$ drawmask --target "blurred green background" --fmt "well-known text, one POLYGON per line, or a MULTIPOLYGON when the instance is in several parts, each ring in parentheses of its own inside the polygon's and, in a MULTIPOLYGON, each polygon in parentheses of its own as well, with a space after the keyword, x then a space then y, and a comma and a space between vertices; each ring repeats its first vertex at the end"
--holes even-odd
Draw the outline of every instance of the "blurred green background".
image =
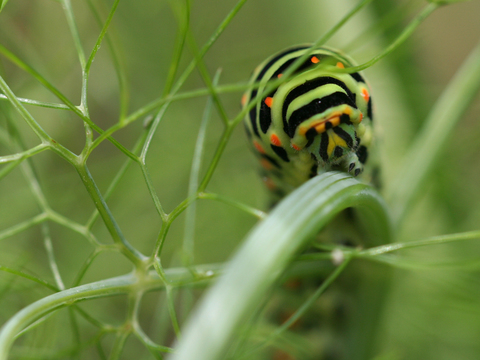
MULTIPOLYGON (((480 37, 480 1, 471 1, 442 8, 429 17, 401 48, 365 72, 373 92, 377 137, 385 185, 397 177, 401 160, 433 104, 480 37)), ((433 269, 396 270, 379 341, 386 357, 396 359, 478 359, 480 352, 480 286, 478 269, 451 269, 441 264, 433 269)), ((210 74, 221 68, 220 85, 246 82, 254 68, 269 55, 291 45, 315 41, 357 3, 350 0, 277 0, 249 0, 204 58, 210 74)), ((479 95, 452 136, 439 165, 398 233, 398 240, 404 241, 480 228, 479 184, 480 166, 480 100, 479 95)), ((37 70, 75 103, 80 103, 81 70, 61 4, 54 1, 11 0, 0 15, 0 43, 37 70)), ((127 71, 130 94, 129 114, 162 94, 175 40, 177 24, 167 1, 121 1, 109 32, 119 48, 127 71)), ((172 103, 153 140, 147 161, 156 190, 166 211, 170 211, 186 197, 192 156, 206 97, 172 103)), ((345 26, 328 44, 346 51, 360 63, 366 61, 386 47, 425 2, 376 0, 345 26)), ((198 202, 195 235, 195 264, 225 261, 256 221, 253 217, 221 203, 204 200, 198 202)), ((108 203, 123 232, 133 246, 149 256, 160 228, 160 221, 138 168, 132 165, 108 203)), ((207 190, 266 210, 267 194, 256 173, 256 162, 246 145, 243 127, 239 126, 232 137, 207 190)), ((43 192, 54 210, 80 223, 86 222, 94 208, 75 170, 52 152, 44 152, 32 158, 43 192)), ((88 92, 91 119, 104 130, 117 122, 119 113, 118 83, 107 47, 104 43, 93 63, 88 92)), ((47 280, 52 279, 41 237, 41 229, 37 225, 1 242, 0 265, 23 269, 47 280)), ((21 169, 17 168, 0 181, 0 232, 35 216, 39 211, 21 169)), ((69 112, 28 106, 29 111, 52 137, 76 153, 81 152, 85 139, 82 121, 69 112)), ((66 284, 70 284, 92 249, 85 239, 65 228, 52 224, 51 234, 60 271, 66 284)), ((0 324, 20 309, 50 292, 10 274, 0 273, 0 324)), ((203 45, 236 2, 229 0, 192 0, 191 27, 198 45, 203 45)), ((29 75, 0 56, 0 72, 17 96, 49 102, 59 101, 29 75)), ((105 191, 126 157, 106 140, 90 157, 88 165, 101 191, 105 191)), ((478 260, 480 241, 411 250, 411 256, 421 263, 478 260)), ((131 264, 118 254, 105 254, 96 259, 83 281, 92 281, 123 274, 131 270, 131 264)), ((73 6, 82 42, 87 55, 93 46, 100 30, 86 2, 74 1, 73 6)), ((161 256, 164 266, 180 266, 179 252, 184 233, 183 215, 174 223, 161 256)), ((7 128, 5 117, 13 115, 27 147, 35 146, 39 141, 21 118, 2 101, 0 127, 7 128)), ((214 111, 208 130, 204 165, 209 163, 222 131, 221 120, 214 111)), ((119 321, 124 299, 118 299, 118 307, 113 307, 109 298, 86 305, 112 322, 119 321)), ((141 121, 136 121, 113 136, 130 150, 144 129, 141 121)), ((239 111, 241 93, 222 94, 222 100, 232 119, 239 111)), ((184 86, 183 91, 205 87, 201 79, 195 72, 184 86)), ((100 222, 93 228, 100 241, 110 243, 110 237, 100 222)), ((145 300, 146 316, 155 309, 158 298, 153 295, 145 300)), ((187 49, 180 66, 182 71, 193 56, 187 49)), ((11 153, 0 141, 0 156, 11 153)), ((102 8, 107 8, 113 2, 101 1, 102 8)))

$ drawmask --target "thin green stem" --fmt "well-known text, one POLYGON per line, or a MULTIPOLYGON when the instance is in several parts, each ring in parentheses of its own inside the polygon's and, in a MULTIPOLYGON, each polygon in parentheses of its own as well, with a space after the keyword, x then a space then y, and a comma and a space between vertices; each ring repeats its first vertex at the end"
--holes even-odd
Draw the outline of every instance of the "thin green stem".
POLYGON ((226 127, 229 123, 228 116, 225 109, 220 100, 217 93, 216 89, 208 72, 202 57, 200 55, 198 48, 191 31, 188 31, 188 37, 189 43, 193 53, 196 59, 196 65, 199 72, 203 80, 207 87, 220 116, 220 117, 226 127))
POLYGON ((120 248, 121 252, 135 264, 138 266, 145 257, 128 243, 115 220, 108 207, 85 164, 76 167, 82 181, 89 194, 92 199, 104 222, 106 227, 115 243, 121 246, 120 248))
POLYGON ((164 283, 166 294, 167 304, 168 310, 173 328, 177 339, 179 339, 181 334, 180 333, 180 329, 175 310, 173 296, 172 291, 173 287, 172 286, 167 279, 159 258, 153 264, 157 273, 164 283))
POLYGON ((25 328, 16 335, 15 339, 19 338, 30 331, 38 327, 43 324, 50 318, 54 315, 53 311, 52 313, 49 313, 42 317, 37 320, 25 328))
POLYGON ((21 164, 21 169, 28 183, 32 193, 38 205, 42 211, 47 212, 50 208, 50 207, 41 187, 32 165, 29 160, 27 160, 21 164))
MULTIPOLYGON (((49 108, 60 110, 72 110, 67 106, 63 104, 59 104, 55 103, 45 102, 17 97, 18 101, 23 104, 31 105, 40 107, 49 108)), ((8 99, 4 94, 0 94, 0 100, 8 100, 8 99)))
POLYGON ((195 201, 196 197, 194 198, 188 198, 181 202, 171 213, 167 215, 166 219, 163 223, 155 244, 154 249, 150 258, 149 262, 152 263, 158 257, 161 252, 167 235, 171 225, 174 220, 184 211, 185 211, 192 202, 195 201))
MULTIPOLYGON (((314 43, 313 48, 320 46, 326 43, 333 35, 339 31, 342 26, 346 23, 357 13, 363 8, 374 0, 363 0, 351 10, 336 24, 328 31, 323 35, 314 43)), ((299 61, 299 65, 310 55, 306 54, 304 60, 303 58, 300 63, 299 61)), ((284 76, 287 76, 286 72, 284 76)))
MULTIPOLYGON (((74 345, 72 346, 76 349, 81 349, 82 345, 81 337, 79 327, 79 325, 75 315, 76 315, 73 308, 69 306, 68 310, 69 318, 70 321, 73 340, 74 345)), ((76 354, 76 355, 78 355, 73 357, 79 359, 78 354, 76 354)), ((84 343, 83 346, 85 345, 84 343)))
POLYGON ((195 57, 187 67, 177 82, 171 93, 174 94, 179 90, 191 73, 195 68, 197 63, 197 59, 203 58, 206 53, 217 40, 226 28, 231 21, 245 4, 247 0, 239 0, 237 3, 222 22, 217 28, 207 42, 202 48, 199 53, 198 57, 195 57))
POLYGON ((204 192, 213 175, 214 172, 219 162, 225 148, 233 132, 235 125, 229 124, 224 130, 212 160, 202 181, 198 189, 198 192, 204 192))
POLYGON ((42 279, 38 278, 34 276, 21 271, 17 270, 4 266, 0 266, 0 271, 2 271, 16 275, 35 282, 55 292, 61 291, 60 290, 60 289, 54 285, 53 285, 42 279))
MULTIPOLYGON (((123 122, 126 116, 128 109, 130 95, 128 86, 127 82, 127 78, 125 65, 120 55, 120 51, 116 48, 116 44, 120 43, 119 39, 115 39, 118 41, 112 41, 112 25, 110 25, 110 31, 106 35, 105 39, 106 39, 118 80, 119 87, 120 101, 120 106, 119 123, 123 122)), ((95 6, 98 5, 91 0, 88 0, 88 3, 99 25, 102 26, 102 22, 99 11, 98 11, 95 6)))
POLYGON ((108 360, 106 355, 103 349, 101 341, 102 339, 103 334, 102 334, 98 336, 96 344, 96 347, 98 355, 102 360, 108 360))
POLYGON ((274 337, 280 335, 284 331, 294 324, 297 320, 305 314, 305 313, 314 303, 340 275, 346 268, 347 266, 353 258, 352 256, 347 256, 346 258, 335 270, 320 286, 289 318, 271 335, 274 337))
MULTIPOLYGON (((173 88, 171 92, 173 95, 177 92, 184 83, 191 73, 195 67, 197 63, 197 59, 201 59, 209 49, 213 45, 220 35, 225 29, 228 24, 233 18, 237 13, 246 1, 247 0, 240 0, 219 26, 214 33, 200 51, 198 55, 187 67, 173 88)), ((157 128, 160 121, 168 107, 171 102, 166 102, 158 112, 153 122, 152 122, 150 130, 141 155, 142 161, 145 164, 145 158, 149 148, 151 140, 157 128)), ((128 119, 125 121, 128 122, 128 119)))
POLYGON ((85 54, 82 46, 81 41, 79 34, 70 0, 61 0, 69 27, 79 59, 80 64, 82 69, 85 69, 86 61, 85 54))
POLYGON ((49 145, 45 144, 46 143, 42 143, 32 148, 22 152, 10 155, 0 156, 0 164, 4 163, 15 162, 21 162, 21 161, 46 150, 49 149, 49 145))
MULTIPOLYGON (((71 110, 93 129, 101 135, 105 132, 90 120, 90 118, 83 113, 83 108, 76 106, 57 89, 35 70, 17 57, 1 45, 0 46, 0 51, 6 58, 31 75, 56 96, 71 110)), ((0 83, 0 88, 10 101, 14 101, 13 104, 16 109, 20 108, 19 112, 24 116, 31 118, 31 115, 23 107, 18 99, 13 94, 9 88, 7 93, 0 83), (12 100, 13 97, 16 100, 12 100)), ((135 156, 121 144, 113 138, 109 135, 101 137, 102 140, 107 139, 125 154, 135 160, 135 156)), ((48 138, 52 143, 58 146, 52 146, 52 150, 62 153, 63 152, 67 153, 62 155, 64 156, 68 155, 69 150, 64 148, 53 140, 48 138)), ((74 153, 70 153, 71 157, 70 162, 73 162, 74 153)), ((32 117, 31 121, 29 118, 28 122, 34 121, 32 117)), ((45 142, 50 144, 49 140, 45 142)), ((2 81, 4 80, 0 77, 2 81)))
POLYGON ((0 232, 0 241, 20 233, 30 228, 47 220, 48 220, 48 216, 46 213, 42 213, 30 219, 17 224, 0 232))
POLYGON ((173 328, 177 339, 180 339, 181 335, 180 327, 178 321, 176 312, 174 304, 173 288, 168 284, 166 284, 165 288, 167 300, 167 304, 172 325, 173 328))
POLYGON ((412 270, 416 271, 421 270, 449 270, 447 271, 457 270, 465 272, 477 272, 480 268, 480 259, 463 259, 456 261, 424 261, 418 258, 410 260, 402 256, 397 256, 390 254, 386 254, 384 255, 376 255, 372 256, 368 255, 362 255, 362 259, 365 259, 379 263, 388 265, 395 268, 400 269, 412 270))
POLYGON ((178 0, 168 1, 174 13, 177 20, 177 34, 173 54, 167 76, 162 98, 166 97, 171 91, 174 84, 174 80, 177 73, 184 47, 189 27, 190 15, 190 4, 189 0, 185 0, 184 2, 179 2, 178 0), (174 10, 180 8, 179 12, 174 10))
POLYGON ((150 353, 158 359, 163 359, 163 358, 160 353, 160 352, 165 353, 169 353, 173 352, 173 349, 169 347, 160 345, 151 340, 144 332, 138 323, 135 323, 134 329, 134 333, 137 337, 150 352, 150 353))
POLYGON ((342 273, 353 258, 352 256, 348 256, 322 283, 314 293, 308 297, 306 301, 282 324, 257 346, 241 356, 240 358, 249 357, 254 353, 268 345, 276 339, 292 326, 295 322, 301 318, 306 312, 338 277, 342 273))
MULTIPOLYGON (((171 348, 157 344, 150 339, 144 332, 141 327, 138 321, 138 310, 140 303, 141 295, 137 293, 136 298, 136 303, 135 310, 136 311, 132 312, 131 323, 133 328, 133 332, 137 337, 152 354, 156 359, 164 359, 159 352, 171 352, 171 348)), ((166 279, 162 279, 165 283, 166 283, 166 279)))
POLYGON ((51 138, 44 130, 35 120, 32 116, 26 109, 18 100, 13 92, 9 87, 2 77, 0 75, 0 88, 5 95, 6 95, 8 99, 15 109, 19 112, 30 127, 46 147, 50 144, 51 138))
POLYGON ((73 282, 72 287, 74 287, 79 286, 86 272, 91 265, 95 259, 100 253, 104 251, 104 249, 102 248, 96 248, 87 258, 84 262, 77 274, 73 282))
POLYGON ((97 248, 103 246, 96 238, 94 234, 87 227, 77 223, 74 221, 50 209, 47 209, 46 212, 48 216, 48 219, 73 231, 80 234, 88 240, 93 247, 97 248))
POLYGON ((3 166, 2 170, 0 172, 0 179, 4 178, 6 176, 12 171, 19 165, 23 162, 21 160, 17 160, 17 161, 10 163, 7 165, 3 166))
POLYGON ((340 69, 340 72, 346 72, 351 73, 360 71, 370 67, 383 58, 388 55, 396 49, 409 38, 420 24, 434 11, 444 4, 436 3, 429 3, 410 23, 402 32, 386 49, 376 56, 370 60, 360 65, 343 69, 340 69))
POLYGON ((108 358, 108 360, 118 360, 122 354, 123 349, 128 338, 132 332, 132 328, 130 326, 126 326, 121 328, 117 331, 114 343, 112 347, 112 349, 108 358))
POLYGON ((218 201, 232 206, 259 219, 265 218, 267 214, 261 210, 257 209, 238 201, 223 196, 218 194, 202 192, 198 194, 198 199, 208 199, 218 201))
POLYGON ((360 33, 356 34, 354 38, 348 39, 348 43, 341 48, 347 53, 351 53, 352 50, 358 50, 358 44, 365 44, 377 37, 381 33, 385 33, 389 30, 398 27, 403 27, 404 20, 408 18, 414 4, 414 0, 410 0, 391 7, 386 14, 384 14, 378 19, 370 24, 365 30, 360 33))
POLYGON ((166 221, 163 222, 153 250, 149 261, 150 263, 155 264, 156 260, 158 259, 162 249, 172 221, 169 216, 166 221))
POLYGON ((65 288, 64 284, 59 271, 55 258, 52 241, 50 234, 49 228, 48 224, 44 222, 42 225, 42 231, 44 239, 44 246, 46 250, 49 264, 57 286, 60 290, 64 290, 65 288))
MULTIPOLYGON (((127 125, 145 116, 154 110, 157 109, 166 103, 204 96, 208 96, 210 93, 209 89, 205 88, 199 88, 201 89, 192 90, 180 93, 171 94, 163 98, 163 97, 153 101, 132 113, 125 120, 124 124, 117 124, 105 131, 105 135, 109 134, 110 135, 127 125)), ((243 83, 235 84, 219 85, 215 87, 217 94, 245 91, 252 88, 252 84, 241 82, 243 83)))
POLYGON ((147 164, 142 161, 140 168, 141 167, 142 174, 143 174, 146 185, 152 199, 153 199, 156 210, 163 222, 167 221, 167 215, 163 208, 163 207, 157 194, 149 173, 148 169, 146 165, 147 164))
MULTIPOLYGON (((322 252, 317 252, 302 254, 298 256, 297 260, 300 261, 309 261, 332 260, 332 257, 333 251, 331 252, 326 252, 328 253, 322 252)), ((349 254, 352 250, 350 249, 346 251, 342 251, 343 254, 349 254)))
MULTIPOLYGON (((196 91, 186 93, 177 97, 175 95, 195 68, 197 59, 196 57, 187 67, 178 80, 170 93, 168 97, 158 99, 145 106, 128 116, 122 124, 117 124, 113 126, 97 139, 98 142, 103 137, 107 137, 128 124, 146 115, 161 106, 172 101, 186 98, 195 97, 202 95, 208 95, 209 93, 208 89, 203 89, 196 91)), ((221 23, 207 42, 202 48, 199 53, 199 57, 202 58, 223 32, 229 23, 240 10, 247 0, 240 0, 221 23)), ((248 88, 248 85, 241 85, 239 88, 238 85, 234 85, 232 89, 230 86, 225 86, 226 91, 236 91, 248 88)), ((159 110, 160 113, 163 110, 159 110)))
POLYGON ((402 243, 398 243, 388 244, 372 248, 358 252, 358 256, 368 255, 369 256, 374 256, 388 253, 400 250, 419 247, 425 246, 429 246, 460 241, 473 240, 480 238, 480 231, 473 231, 461 233, 437 236, 426 239, 402 243))
POLYGON ((82 82, 81 103, 84 110, 85 114, 88 114, 88 104, 87 100, 88 82, 90 71, 91 66, 100 47, 112 20, 118 5, 119 0, 115 0, 112 6, 109 14, 105 22, 94 46, 86 63, 87 64, 82 64, 83 73, 82 71, 82 82))
MULTIPOLYGON (((207 127, 210 119, 212 104, 212 97, 209 97, 207 101, 201 122, 199 131, 197 136, 191 168, 188 189, 188 198, 195 198, 196 196, 198 186, 200 169, 203 157, 203 150, 205 145, 206 133, 207 127)), ((182 248, 184 259, 184 265, 188 266, 192 264, 194 259, 194 235, 196 211, 196 203, 192 201, 192 204, 188 207, 186 215, 183 245, 182 248)), ((215 76, 213 85, 215 86, 218 82, 221 72, 218 70, 215 76)))
POLYGON ((67 98, 56 88, 49 82, 39 73, 34 69, 23 61, 3 46, 0 43, 0 53, 2 54, 10 61, 18 67, 31 75, 38 81, 47 89, 58 98, 72 111, 80 117, 86 122, 91 121, 84 116, 80 108, 76 106, 67 98))
POLYGON ((58 143, 49 136, 44 130, 36 121, 33 117, 20 102, 1 76, 0 77, 0 88, 7 97, 14 108, 20 113, 23 118, 34 132, 39 138, 45 146, 47 146, 66 160, 71 163, 73 163, 76 157, 72 152, 58 143))
MULTIPOLYGON (((104 197, 105 201, 108 200, 111 195, 125 174, 132 162, 132 158, 127 158, 113 179, 105 193, 104 197)), ((137 141, 131 153, 135 154, 139 151, 142 145, 145 140, 147 132, 143 132, 143 134, 137 141)), ((85 226, 87 229, 91 229, 97 219, 99 214, 98 210, 95 210, 90 217, 85 226)))
POLYGON ((113 345, 112 349, 108 358, 110 360, 115 360, 119 359, 123 351, 126 342, 128 338, 133 331, 133 324, 137 315, 138 310, 142 295, 142 291, 129 293, 128 312, 126 321, 124 325, 117 329, 115 341, 113 345))
POLYGON ((110 328, 110 326, 105 324, 106 323, 101 322, 93 317, 80 307, 76 305, 74 305, 74 307, 78 314, 81 316, 88 322, 99 329, 106 330, 110 328))
POLYGON ((164 115, 170 103, 166 103, 158 112, 154 118, 154 120, 149 124, 148 131, 145 141, 143 145, 141 153, 139 157, 141 169, 150 195, 154 202, 155 207, 161 218, 164 224, 167 219, 167 215, 159 199, 152 182, 149 173, 146 162, 146 158, 151 142, 160 122, 164 115))
POLYGON ((105 22, 94 46, 86 63, 84 68, 86 73, 88 74, 90 70, 92 64, 95 58, 97 52, 100 48, 103 40, 106 35, 108 29, 112 20, 118 5, 119 1, 120 0, 115 0, 112 6, 105 22))

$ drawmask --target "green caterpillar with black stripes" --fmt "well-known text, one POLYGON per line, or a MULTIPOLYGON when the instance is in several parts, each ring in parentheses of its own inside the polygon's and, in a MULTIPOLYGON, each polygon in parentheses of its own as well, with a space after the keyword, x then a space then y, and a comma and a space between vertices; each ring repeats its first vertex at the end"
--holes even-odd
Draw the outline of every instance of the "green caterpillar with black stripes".
POLYGON ((257 67, 253 74, 250 82, 253 87, 241 98, 244 107, 257 100, 257 104, 250 109, 245 118, 245 128, 254 150, 261 163, 263 180, 269 189, 280 198, 314 176, 325 171, 333 170, 344 171, 356 176, 363 172, 372 140, 372 102, 369 89, 363 77, 358 73, 349 73, 339 70, 353 66, 352 60, 335 50, 323 47, 313 49, 309 46, 298 46, 283 51, 270 57, 257 67), (271 88, 273 80, 280 79, 293 63, 296 68, 279 86, 271 88), (308 56, 300 63, 295 61, 308 52, 308 56))

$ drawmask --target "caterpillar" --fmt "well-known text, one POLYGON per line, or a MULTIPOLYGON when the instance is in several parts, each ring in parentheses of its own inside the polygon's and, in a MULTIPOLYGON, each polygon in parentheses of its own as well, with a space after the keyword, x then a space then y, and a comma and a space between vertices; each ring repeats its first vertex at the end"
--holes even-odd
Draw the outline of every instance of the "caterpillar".
POLYGON ((255 69, 250 81, 251 88, 242 96, 242 106, 247 107, 253 101, 259 102, 247 112, 244 123, 246 131, 254 152, 260 161, 262 178, 267 187, 280 197, 285 195, 312 177, 325 171, 334 170, 345 171, 356 177, 363 172, 372 140, 372 101, 369 89, 362 75, 357 72, 349 74, 338 70, 354 66, 353 61, 338 51, 326 47, 312 48, 307 45, 287 49, 268 58, 255 69), (280 79, 290 66, 308 51, 309 55, 289 77, 272 89, 270 84, 273 80, 280 79))

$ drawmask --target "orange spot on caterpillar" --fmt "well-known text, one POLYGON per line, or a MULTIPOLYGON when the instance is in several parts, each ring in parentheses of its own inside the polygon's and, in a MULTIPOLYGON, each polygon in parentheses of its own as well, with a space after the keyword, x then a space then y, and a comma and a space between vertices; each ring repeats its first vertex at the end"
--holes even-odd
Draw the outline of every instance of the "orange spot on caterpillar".
POLYGON ((271 97, 266 97, 266 100, 265 98, 264 102, 270 109, 273 103, 273 98, 271 97))
POLYGON ((282 74, 278 74, 277 77, 280 78, 284 75, 282 74))
POLYGON ((360 113, 358 122, 360 123, 363 119, 363 115, 364 114, 360 113))
POLYGON ((257 151, 263 154, 265 153, 265 151, 261 145, 255 140, 254 139, 253 144, 257 151))
POLYGON ((247 99, 247 94, 243 94, 242 98, 241 99, 241 104, 243 107, 246 103, 247 99))
POLYGON ((315 64, 321 61, 315 56, 312 56, 310 60, 311 60, 311 62, 315 64))
POLYGON ((273 133, 270 138, 271 143, 276 146, 282 146, 282 144, 280 140, 276 134, 274 133, 273 133))
POLYGON ((300 151, 301 149, 302 148, 297 145, 293 143, 291 145, 293 149, 297 150, 295 151, 300 151))
POLYGON ((341 69, 345 68, 344 64, 340 62, 337 62, 336 66, 339 68, 343 68, 341 69))
POLYGON ((362 96, 365 100, 367 103, 369 100, 370 96, 367 90, 368 89, 363 88, 362 91, 362 96))

